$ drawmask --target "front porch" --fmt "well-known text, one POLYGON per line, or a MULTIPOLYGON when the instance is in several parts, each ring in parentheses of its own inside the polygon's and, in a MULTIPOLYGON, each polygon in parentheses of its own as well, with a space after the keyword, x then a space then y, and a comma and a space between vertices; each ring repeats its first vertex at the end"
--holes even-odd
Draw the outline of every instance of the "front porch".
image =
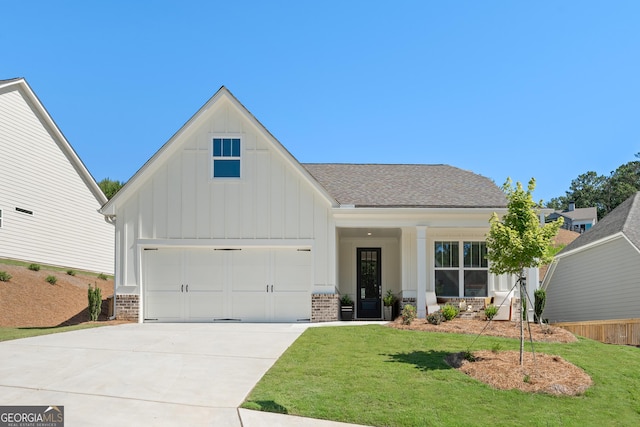
POLYGON ((336 241, 337 251, 337 292, 341 295, 348 295, 354 302, 354 318, 360 320, 379 320, 383 318, 382 299, 389 291, 398 301, 397 314, 407 304, 415 305, 419 319, 426 317, 426 292, 435 292, 443 303, 450 301, 457 304, 463 300, 473 301, 472 312, 477 313, 484 307, 484 298, 490 295, 491 291, 509 286, 505 278, 495 277, 489 273, 483 250, 487 226, 477 227, 429 227, 425 226, 399 227, 338 228, 336 241), (447 264, 448 269, 440 268, 444 265, 436 257, 444 257, 440 252, 444 246, 450 253, 444 254, 453 260, 447 264))
MULTIPOLYGON (((426 318, 426 292, 435 292, 441 306, 449 302, 458 306, 464 300, 471 308, 464 317, 482 317, 485 305, 485 298, 492 296, 495 291, 510 291, 514 278, 492 275, 484 258, 486 226, 480 223, 458 227, 437 227, 417 226, 395 227, 336 227, 336 265, 337 285, 334 294, 312 294, 312 322, 334 321, 340 319, 340 297, 348 295, 354 303, 353 320, 383 320, 383 297, 389 292, 397 299, 397 305, 394 314, 398 316, 405 305, 410 304, 416 307, 418 318, 426 318)), ((529 283, 537 283, 537 268, 529 271, 529 283)), ((535 287, 530 287, 529 292, 532 301, 535 287)))

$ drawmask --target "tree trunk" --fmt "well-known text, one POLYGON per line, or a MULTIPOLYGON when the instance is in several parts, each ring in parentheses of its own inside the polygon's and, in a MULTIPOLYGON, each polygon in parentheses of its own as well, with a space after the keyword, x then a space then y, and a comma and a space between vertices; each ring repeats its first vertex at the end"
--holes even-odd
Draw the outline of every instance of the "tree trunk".
POLYGON ((523 277, 521 273, 518 280, 520 284, 519 291, 520 289, 520 299, 519 304, 520 308, 519 312, 520 330, 520 351, 519 358, 520 366, 523 366, 524 350, 524 315, 523 296, 526 297, 526 289, 523 283, 523 277))

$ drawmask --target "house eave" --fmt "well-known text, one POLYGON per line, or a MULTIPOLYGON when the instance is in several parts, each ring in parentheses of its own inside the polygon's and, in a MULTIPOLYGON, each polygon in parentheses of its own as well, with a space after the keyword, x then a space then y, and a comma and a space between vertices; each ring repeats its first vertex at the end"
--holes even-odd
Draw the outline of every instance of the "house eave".
POLYGON ((60 148, 96 199, 100 206, 107 202, 107 198, 98 185, 96 181, 64 135, 46 108, 24 78, 15 78, 0 82, 0 89, 16 85, 26 97, 35 113, 42 121, 44 125, 59 145, 60 148))
POLYGON ((610 242, 614 240, 622 238, 628 241, 631 245, 635 247, 631 241, 625 236, 623 232, 618 232, 608 236, 590 243, 565 252, 566 251, 562 251, 555 256, 556 259, 561 259, 572 255, 610 242))
POLYGON ((332 208, 332 214, 336 227, 353 227, 357 228, 366 227, 408 227, 420 225, 439 227, 458 227, 489 228, 489 219, 494 212, 501 215, 507 212, 507 208, 436 208, 432 207, 426 208, 406 207, 366 208, 348 207, 332 208))

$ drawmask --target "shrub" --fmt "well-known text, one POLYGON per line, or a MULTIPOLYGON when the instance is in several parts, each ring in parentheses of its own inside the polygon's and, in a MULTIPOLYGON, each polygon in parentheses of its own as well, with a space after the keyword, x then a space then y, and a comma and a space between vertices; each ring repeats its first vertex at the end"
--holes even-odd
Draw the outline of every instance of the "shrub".
POLYGON ((38 264, 33 263, 28 266, 29 271, 30 270, 35 271, 39 271, 41 267, 39 264, 38 264))
POLYGON ((51 275, 48 275, 45 280, 52 285, 55 285, 57 282, 57 278, 55 276, 51 275))
POLYGON ((447 303, 441 310, 444 317, 447 321, 449 321, 455 318, 459 313, 459 308, 454 306, 449 303, 447 303))
POLYGON ((546 291, 543 289, 537 289, 534 293, 534 320, 536 323, 540 323, 542 314, 546 303, 546 291))
POLYGON ((340 299, 340 305, 343 306, 353 306, 353 301, 350 296, 345 294, 340 299))
POLYGON ((76 275, 76 272, 74 270, 70 269, 66 271, 67 275, 74 276, 76 275))
POLYGON ((392 291, 389 289, 386 294, 383 298, 383 302, 384 306, 392 306, 395 301, 396 297, 394 296, 392 291))
POLYGON ((430 324, 437 325, 441 324, 445 319, 441 311, 437 311, 433 313, 432 313, 427 316, 427 320, 430 324))
POLYGON ((7 282, 13 277, 8 273, 5 271, 0 271, 0 281, 7 282))
POLYGON ((92 321, 97 321, 101 311, 102 306, 101 289, 97 285, 93 287, 88 283, 88 309, 91 322, 92 321))
POLYGON ((109 279, 108 278, 105 274, 101 273, 97 276, 99 278, 97 279, 105 280, 109 279))
POLYGON ((408 325, 410 325, 413 320, 415 320, 416 316, 416 307, 412 305, 408 304, 406 305, 405 305, 402 311, 402 316, 403 324, 408 325))
POLYGON ((494 305, 493 304, 486 307, 484 312, 487 319, 490 320, 497 314, 498 310, 498 308, 494 305))

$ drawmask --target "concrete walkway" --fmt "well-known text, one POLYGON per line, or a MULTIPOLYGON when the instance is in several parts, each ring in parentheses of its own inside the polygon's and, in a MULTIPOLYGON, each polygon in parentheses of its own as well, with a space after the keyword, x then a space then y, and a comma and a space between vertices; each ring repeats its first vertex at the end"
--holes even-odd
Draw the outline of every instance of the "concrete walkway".
POLYGON ((4 342, 0 344, 0 405, 64 405, 66 426, 97 426, 116 425, 139 426, 218 426, 241 427, 281 426, 338 427, 346 424, 237 409, 261 377, 310 324, 128 324, 90 329, 4 342))

